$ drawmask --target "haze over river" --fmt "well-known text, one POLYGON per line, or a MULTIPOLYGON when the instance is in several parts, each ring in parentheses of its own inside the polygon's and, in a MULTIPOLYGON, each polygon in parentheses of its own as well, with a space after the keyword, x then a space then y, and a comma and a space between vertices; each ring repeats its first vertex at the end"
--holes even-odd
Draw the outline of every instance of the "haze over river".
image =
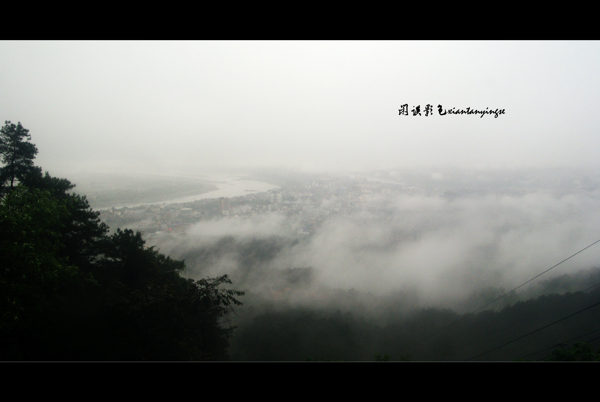
MULTIPOLYGON (((116 203, 112 207, 118 208, 125 207, 134 207, 146 205, 160 204, 183 203, 193 202, 198 200, 224 197, 229 198, 255 193, 263 192, 278 188, 279 186, 260 181, 244 179, 245 178, 226 176, 210 176, 208 177, 197 178, 210 184, 217 187, 217 189, 192 195, 183 196, 167 199, 162 198, 152 201, 140 203, 116 203)), ((195 177, 187 176, 173 176, 173 177, 194 179, 195 177)), ((107 208, 98 208, 102 210, 107 208)))
POLYGON ((209 180, 219 188, 213 191, 196 195, 176 198, 161 202, 162 203, 185 203, 203 199, 217 198, 224 197, 228 198, 246 195, 252 193, 264 192, 280 187, 278 186, 264 182, 244 179, 236 177, 233 178, 222 176, 220 177, 210 177, 209 180))

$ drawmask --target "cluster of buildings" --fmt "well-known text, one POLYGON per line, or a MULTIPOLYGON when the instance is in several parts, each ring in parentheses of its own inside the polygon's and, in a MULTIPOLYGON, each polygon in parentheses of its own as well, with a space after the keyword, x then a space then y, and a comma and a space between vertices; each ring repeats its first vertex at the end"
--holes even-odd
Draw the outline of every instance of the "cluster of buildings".
POLYGON ((364 178, 347 178, 323 177, 318 179, 298 180, 277 189, 228 198, 206 199, 184 203, 140 206, 134 207, 113 208, 101 211, 101 219, 113 229, 126 227, 141 231, 147 237, 176 232, 182 232, 203 220, 220 219, 244 219, 275 212, 284 215, 291 233, 301 236, 306 236, 315 232, 324 221, 335 215, 352 214, 364 209, 386 215, 386 199, 399 192, 415 192, 415 188, 407 188, 402 184, 370 181, 364 178))
POLYGON ((456 198, 486 194, 501 194, 518 195, 541 189, 560 195, 565 193, 597 190, 600 186, 600 177, 582 176, 556 175, 539 173, 533 174, 523 174, 519 172, 493 172, 479 175, 467 174, 424 175, 407 178, 413 185, 406 185, 398 181, 374 178, 339 176, 309 176, 289 178, 278 188, 263 192, 247 190, 248 194, 235 197, 197 200, 190 202, 107 209, 101 212, 101 218, 113 230, 126 227, 140 231, 148 237, 184 231, 200 221, 220 219, 237 219, 242 220, 273 213, 283 216, 290 234, 296 236, 308 236, 315 233, 324 222, 337 216, 353 215, 368 210, 369 219, 387 220, 392 218, 395 203, 401 195, 422 195, 443 197, 451 201, 456 198))

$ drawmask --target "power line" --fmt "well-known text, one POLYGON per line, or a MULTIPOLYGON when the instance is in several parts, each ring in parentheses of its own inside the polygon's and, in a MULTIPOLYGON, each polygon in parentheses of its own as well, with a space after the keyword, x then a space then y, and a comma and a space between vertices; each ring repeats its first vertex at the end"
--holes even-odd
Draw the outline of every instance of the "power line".
POLYGON ((600 239, 582 249, 565 259, 539 274, 516 287, 474 311, 466 313, 463 316, 452 323, 442 328, 432 335, 438 334, 453 325, 461 321, 466 318, 469 314, 473 314, 478 312, 490 305, 501 299, 520 288, 536 279, 546 273, 570 259, 575 256, 594 245, 600 242, 600 239))
POLYGON ((518 289, 527 284, 546 273, 580 253, 597 243, 600 242, 600 239, 584 248, 567 258, 548 269, 539 274, 518 286, 501 296, 495 299, 487 304, 472 312, 475 313, 479 311, 504 297, 518 289))
MULTIPOLYGON (((520 324, 530 319, 535 314, 540 314, 547 310, 554 308, 556 306, 566 302, 577 296, 581 293, 583 293, 600 285, 600 282, 584 289, 576 291, 572 293, 564 295, 559 299, 553 302, 549 305, 539 310, 534 313, 531 312, 527 315, 523 317, 511 326, 515 326, 520 324)), ((498 333, 502 330, 506 328, 506 326, 501 328, 491 329, 482 334, 482 336, 487 336, 498 333)), ((535 353, 540 353, 546 349, 543 350, 535 353)), ((531 354, 524 357, 523 358, 530 356, 531 354)), ((566 343, 571 341, 565 341, 566 343)))
MULTIPOLYGON (((600 332, 600 329, 599 329, 576 337, 559 343, 560 344, 555 344, 555 345, 529 354, 520 358, 520 359, 524 359, 531 356, 544 352, 551 349, 555 349, 556 345, 565 344, 578 340, 586 336, 593 334, 597 332, 600 332)), ((588 341, 585 343, 589 343, 599 338, 594 338, 588 341)), ((544 358, 540 360, 544 360, 546 358, 544 358)))
POLYGON ((470 358, 465 361, 469 361, 488 353, 494 351, 503 347, 518 340, 522 339, 534 333, 538 332, 555 324, 565 320, 594 307, 600 305, 600 301, 594 304, 578 311, 568 316, 553 322, 535 330, 505 343, 499 346, 489 350, 471 358, 470 358))
MULTIPOLYGON (((589 344, 594 341, 600 339, 600 337, 596 337, 596 338, 591 339, 586 342, 585 343, 589 344)), ((551 355, 548 355, 538 361, 544 361, 549 358, 552 357, 552 353, 551 355)))

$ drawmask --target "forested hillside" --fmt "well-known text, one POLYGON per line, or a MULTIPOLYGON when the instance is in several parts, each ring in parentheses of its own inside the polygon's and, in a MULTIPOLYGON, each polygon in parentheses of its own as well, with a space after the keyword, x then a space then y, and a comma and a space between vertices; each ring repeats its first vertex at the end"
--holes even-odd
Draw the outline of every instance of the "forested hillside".
POLYGON ((375 294, 360 290, 324 286, 318 282, 319 270, 312 267, 296 267, 281 265, 280 256, 297 253, 303 242, 275 236, 256 238, 222 236, 192 247, 195 238, 175 237, 163 246, 170 248, 170 254, 188 262, 188 275, 203 276, 212 268, 227 261, 229 275, 239 288, 245 290, 244 307, 233 319, 237 328, 233 334, 230 351, 233 359, 257 361, 303 361, 307 360, 368 361, 387 356, 390 361, 490 361, 543 360, 551 357, 553 351, 566 351, 577 342, 589 342, 594 349, 600 347, 600 268, 592 268, 539 280, 513 292, 501 287, 477 289, 452 303, 447 299, 435 304, 423 299, 419 291, 408 288, 391 293, 375 294), (489 304, 482 312, 478 309, 489 304))
MULTIPOLYGON (((302 361, 307 359, 345 361, 372 361, 377 356, 386 356, 391 361, 490 361, 543 360, 552 359, 553 351, 567 350, 577 342, 588 342, 592 345, 597 345, 600 332, 598 303, 600 293, 598 289, 592 292, 583 292, 544 296, 523 302, 519 302, 498 312, 487 311, 476 314, 461 315, 449 309, 435 308, 419 309, 383 324, 365 315, 337 309, 298 307, 274 307, 265 310, 246 322, 239 324, 232 342, 232 355, 234 359, 247 360, 265 360, 302 361)), ((590 360, 596 359, 599 355, 594 355, 590 360)), ((570 360, 584 360, 574 357, 570 360)))
POLYGON ((29 132, 21 125, 7 122, 0 132, 0 150, 3 165, 1 169, 0 234, 0 360, 227 360, 231 329, 224 320, 240 303, 237 298, 243 293, 223 287, 232 283, 227 276, 194 280, 184 278, 185 262, 174 260, 145 245, 140 233, 126 230, 107 235, 108 227, 99 220, 98 213, 91 209, 85 197, 69 192, 75 186, 67 180, 53 177, 32 164, 38 149, 30 142, 29 132))
POLYGON ((600 325, 600 271, 596 268, 539 281, 536 285, 507 295, 484 311, 477 310, 508 290, 492 287, 478 290, 451 304, 428 305, 414 289, 406 288, 387 294, 376 295, 359 290, 317 284, 318 270, 309 266, 281 266, 281 255, 294 255, 307 241, 277 236, 217 236, 202 242, 187 234, 169 236, 161 246, 168 248, 170 257, 147 245, 140 232, 118 229, 111 235, 83 195, 73 194, 71 181, 54 177, 33 164, 37 151, 26 128, 7 122, 0 132, 0 228, 0 360, 145 360, 330 361, 437 361, 596 360, 600 325))

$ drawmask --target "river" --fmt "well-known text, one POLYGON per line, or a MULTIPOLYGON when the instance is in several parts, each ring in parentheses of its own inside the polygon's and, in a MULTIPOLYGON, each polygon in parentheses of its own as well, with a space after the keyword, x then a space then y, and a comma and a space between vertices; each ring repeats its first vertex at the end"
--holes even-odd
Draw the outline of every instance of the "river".
MULTIPOLYGON (((140 206, 159 204, 186 203, 204 199, 220 198, 221 197, 229 198, 238 196, 242 196, 254 193, 265 192, 274 189, 280 188, 279 186, 260 181, 245 179, 241 177, 217 176, 212 176, 208 177, 201 177, 202 180, 208 181, 213 185, 218 187, 217 190, 210 191, 194 195, 178 197, 166 200, 162 199, 155 201, 140 203, 130 203, 113 206, 116 208, 120 208, 124 207, 133 208, 140 206)), ((189 178, 193 178, 188 176, 172 176, 174 177, 189 178)), ((98 208, 101 209, 109 209, 107 208, 98 208)))
POLYGON ((219 188, 216 190, 196 195, 181 197, 165 201, 161 201, 161 203, 185 203, 203 199, 207 199, 224 197, 229 198, 239 196, 247 195, 252 193, 265 192, 270 190, 279 188, 279 186, 259 181, 249 180, 241 178, 221 177, 210 177, 209 180, 219 188))

